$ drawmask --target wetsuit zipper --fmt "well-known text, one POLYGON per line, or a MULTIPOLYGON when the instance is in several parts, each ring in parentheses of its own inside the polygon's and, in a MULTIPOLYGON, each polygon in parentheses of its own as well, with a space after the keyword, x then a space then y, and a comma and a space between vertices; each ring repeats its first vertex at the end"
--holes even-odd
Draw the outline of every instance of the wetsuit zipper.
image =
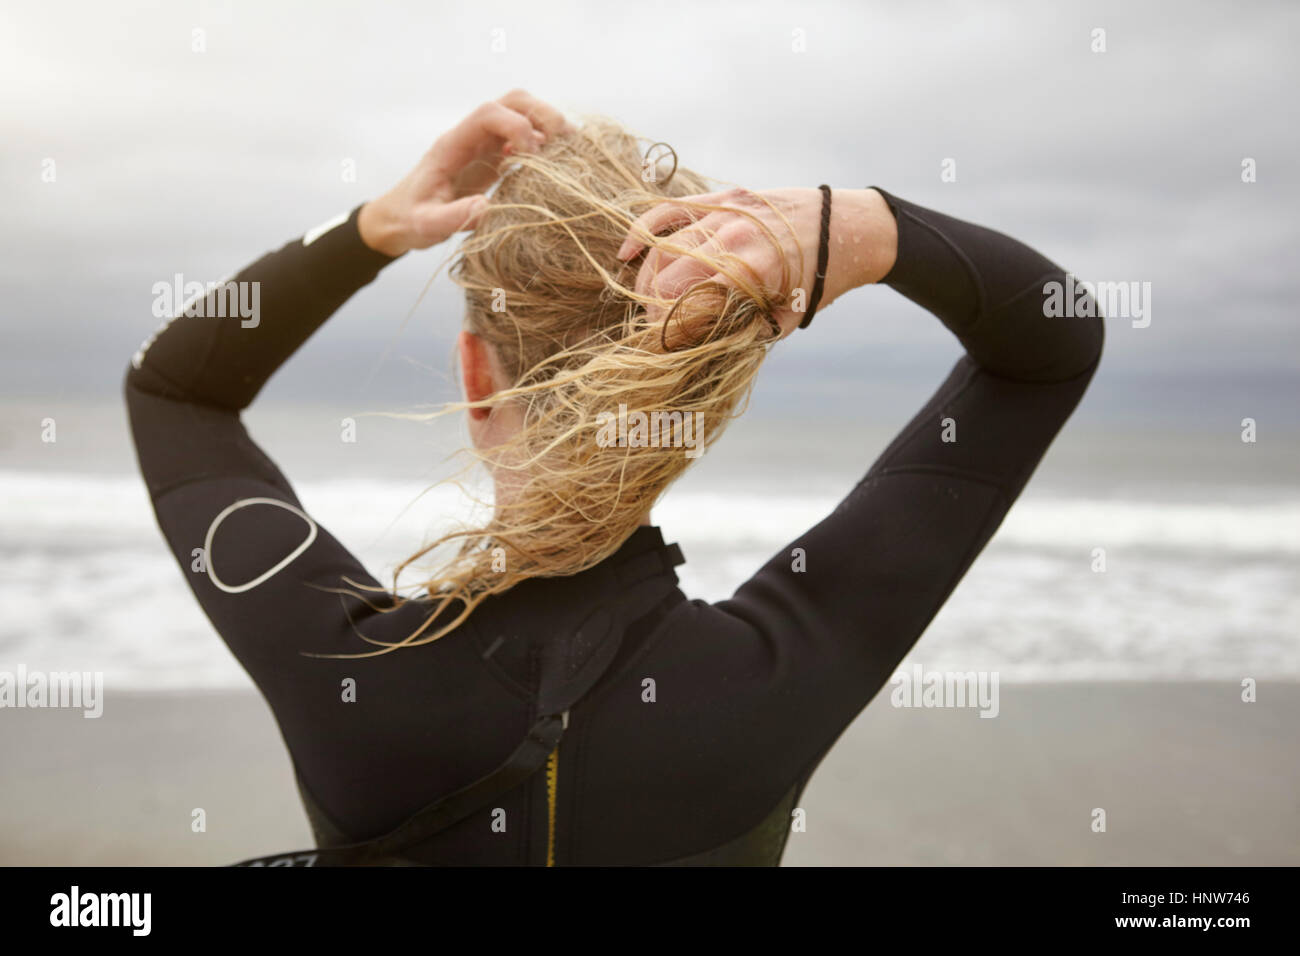
MULTIPOLYGON (((552 868, 555 864, 555 846, 556 820, 558 796, 558 770, 559 750, 558 745, 548 758, 546 766, 547 808, 547 843, 546 866, 552 868)), ((562 727, 567 730, 569 720, 569 713, 566 709, 562 715, 562 727)))
POLYGON ((556 807, 558 784, 558 748, 548 756, 546 772, 548 812, 547 833, 547 847, 546 866, 553 867, 554 862, 556 807))

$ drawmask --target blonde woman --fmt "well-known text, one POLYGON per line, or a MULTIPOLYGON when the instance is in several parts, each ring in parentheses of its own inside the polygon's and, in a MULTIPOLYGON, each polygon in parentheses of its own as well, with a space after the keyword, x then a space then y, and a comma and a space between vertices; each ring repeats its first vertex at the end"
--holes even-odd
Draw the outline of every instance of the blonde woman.
POLYGON ((441 139, 393 190, 247 266, 233 281, 260 284, 258 322, 180 316, 161 329, 133 359, 125 387, 138 456, 160 525, 200 604, 274 710, 319 847, 256 864, 779 864, 798 797, 823 756, 893 672, 998 526, 1092 378, 1103 343, 1099 318, 1045 319, 1041 288, 1064 271, 1022 243, 872 189, 715 190, 689 169, 646 164, 646 144, 607 120, 572 127, 548 105, 518 90, 481 107, 441 139), (427 567, 415 594, 386 589, 300 507, 288 481, 246 434, 239 417, 271 375, 351 296, 396 257, 441 243, 469 229, 451 270, 467 297, 458 348, 470 437, 496 488, 490 519, 438 539, 399 570, 427 567), (681 554, 650 522, 650 508, 693 460, 686 444, 710 445, 742 406, 767 352, 791 333, 813 334, 840 316, 811 320, 851 288, 882 281, 934 314, 964 344, 966 356, 831 515, 795 536, 725 602, 690 601, 676 586, 681 554), (659 441, 626 440, 627 419, 660 424, 659 441), (356 703, 341 700, 346 678, 357 682, 356 703), (944 440, 946 418, 956 421, 960 441, 944 440), (201 545, 206 570, 188 570, 201 545))

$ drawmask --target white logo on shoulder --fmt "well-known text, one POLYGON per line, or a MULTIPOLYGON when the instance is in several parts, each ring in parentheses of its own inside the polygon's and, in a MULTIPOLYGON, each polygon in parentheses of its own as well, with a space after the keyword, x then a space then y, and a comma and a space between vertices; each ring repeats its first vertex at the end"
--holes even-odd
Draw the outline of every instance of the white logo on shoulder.
POLYGON ((302 238, 302 244, 304 247, 310 245, 327 232, 345 223, 349 219, 350 211, 344 212, 317 226, 305 233, 302 238))

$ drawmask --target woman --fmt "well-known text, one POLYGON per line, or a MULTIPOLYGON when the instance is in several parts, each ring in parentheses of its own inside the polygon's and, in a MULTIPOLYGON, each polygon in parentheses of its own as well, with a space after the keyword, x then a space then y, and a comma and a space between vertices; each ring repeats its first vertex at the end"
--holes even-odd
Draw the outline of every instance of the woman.
POLYGON ((186 317, 167 324, 133 361, 125 386, 138 455, 160 525, 206 614, 270 703, 288 748, 321 851, 278 863, 571 864, 778 864, 802 788, 837 737, 883 685, 991 536, 1089 383, 1101 355, 1102 323, 1095 318, 1045 319, 1041 289, 1064 271, 1015 239, 916 206, 878 189, 711 193, 695 173, 649 165, 637 140, 607 121, 572 129, 554 109, 518 90, 481 108, 443 137, 394 190, 246 267, 235 281, 260 283, 259 321, 186 317), (452 270, 468 301, 458 346, 471 438, 496 485, 492 518, 433 543, 454 546, 411 598, 388 593, 299 508, 289 483, 242 429, 239 413, 314 330, 398 255, 438 244, 462 229, 472 229, 452 270), (689 601, 676 586, 680 554, 649 521, 649 507, 690 462, 688 427, 709 444, 740 407, 767 350, 850 289, 882 281, 934 314, 962 341, 967 354, 834 512, 785 546, 726 602, 689 601), (615 431, 611 416, 661 412, 659 433, 615 431))

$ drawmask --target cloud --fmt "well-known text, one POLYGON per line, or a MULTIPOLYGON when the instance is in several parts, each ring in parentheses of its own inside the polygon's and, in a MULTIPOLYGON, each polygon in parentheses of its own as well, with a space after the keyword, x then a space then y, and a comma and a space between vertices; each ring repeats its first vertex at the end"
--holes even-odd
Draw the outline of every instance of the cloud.
MULTIPOLYGON (((1299 77, 1288 43, 1300 24, 1300 7, 1256 4, 1232 16, 1218 4, 786 4, 261 3, 229 1, 174 6, 86 2, 8 10, 0 37, 0 79, 8 98, 0 122, 0 174, 7 185, 0 326, 10 347, 0 364, 10 395, 42 388, 113 388, 136 342, 151 330, 149 285, 170 274, 219 275, 386 187, 448 126, 479 102, 521 85, 571 111, 605 113, 675 145, 684 163, 704 173, 758 187, 829 182, 842 188, 879 183, 910 199, 1021 237, 1082 276, 1153 282, 1156 315, 1150 330, 1113 329, 1107 374, 1225 372, 1249 382, 1255 372, 1295 370, 1300 354, 1291 251, 1297 246, 1297 133, 1285 102, 1299 77), (1257 159, 1259 182, 1240 183, 1242 157, 1257 159), (958 182, 940 182, 939 163, 955 158, 958 182), (1091 52, 1092 29, 1106 29, 1106 53, 1091 52), (346 159, 357 168, 356 182, 344 182, 338 171, 346 159), (56 162, 57 182, 41 182, 46 159, 56 162), (193 52, 195 28, 204 30, 205 52, 193 52)), ((870 296, 837 306, 847 316, 871 302, 867 318, 820 322, 806 361, 876 344, 928 350, 943 338, 898 297, 870 296)), ((376 360, 392 340, 435 256, 397 268, 364 296, 367 319, 314 340, 328 365, 372 346, 376 360)), ((400 341, 422 357, 445 343, 459 318, 454 292, 444 288, 400 341)))

